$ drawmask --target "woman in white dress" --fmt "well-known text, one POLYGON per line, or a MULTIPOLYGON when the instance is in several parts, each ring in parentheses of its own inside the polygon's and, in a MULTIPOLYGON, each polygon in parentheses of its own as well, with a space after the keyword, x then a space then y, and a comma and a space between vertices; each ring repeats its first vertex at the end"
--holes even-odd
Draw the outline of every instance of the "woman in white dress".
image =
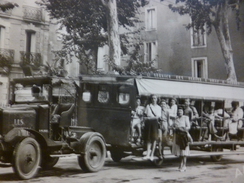
POLYGON ((180 108, 178 110, 178 115, 173 125, 174 131, 174 136, 172 148, 172 154, 173 154, 180 157, 181 161, 180 164, 179 169, 181 172, 186 171, 186 163, 187 157, 190 153, 189 144, 188 145, 189 139, 189 135, 188 131, 190 130, 190 126, 189 117, 184 115, 183 114, 183 110, 184 109, 180 108))

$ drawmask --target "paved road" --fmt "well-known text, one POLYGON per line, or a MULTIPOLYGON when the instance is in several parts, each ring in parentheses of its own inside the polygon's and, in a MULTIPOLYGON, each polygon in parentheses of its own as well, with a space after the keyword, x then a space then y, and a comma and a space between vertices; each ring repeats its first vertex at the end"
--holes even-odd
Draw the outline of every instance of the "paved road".
POLYGON ((184 182, 191 183, 195 182, 198 183, 210 182, 229 183, 231 182, 236 183, 244 182, 244 155, 227 155, 229 156, 224 156, 221 162, 212 162, 209 157, 194 157, 188 158, 187 166, 187 172, 179 172, 177 169, 179 163, 179 159, 175 158, 166 159, 163 166, 159 168, 153 166, 151 162, 147 161, 139 161, 133 157, 128 157, 124 159, 119 163, 115 163, 109 158, 107 158, 106 163, 102 170, 96 173, 83 173, 78 164, 76 157, 61 158, 55 167, 49 171, 45 171, 40 169, 38 175, 33 179, 26 181, 19 181, 13 172, 11 167, 4 165, 0 165, 0 183, 14 183, 18 182, 28 183, 32 182, 49 183, 49 182, 56 183, 63 183, 61 182, 70 183, 84 182, 95 183, 118 183, 122 182, 145 183, 149 183, 153 182, 158 183, 184 182))

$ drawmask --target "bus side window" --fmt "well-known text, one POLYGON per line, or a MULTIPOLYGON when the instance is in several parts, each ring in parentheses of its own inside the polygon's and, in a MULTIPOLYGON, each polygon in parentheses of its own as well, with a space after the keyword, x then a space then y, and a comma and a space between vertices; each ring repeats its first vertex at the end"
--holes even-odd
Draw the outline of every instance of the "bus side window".
POLYGON ((90 91, 84 91, 82 95, 82 100, 87 103, 91 102, 91 95, 90 91))
POLYGON ((108 103, 109 99, 109 92, 107 91, 98 91, 98 101, 101 103, 108 103))
POLYGON ((119 102, 118 100, 119 104, 124 105, 128 104, 130 100, 130 96, 129 93, 119 93, 119 102))

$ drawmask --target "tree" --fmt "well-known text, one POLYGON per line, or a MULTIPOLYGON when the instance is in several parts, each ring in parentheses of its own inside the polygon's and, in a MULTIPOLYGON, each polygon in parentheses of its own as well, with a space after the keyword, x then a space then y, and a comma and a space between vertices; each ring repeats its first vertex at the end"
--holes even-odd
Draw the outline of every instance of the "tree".
POLYGON ((118 11, 117 13, 117 1, 115 0, 102 0, 103 5, 106 7, 107 13, 107 18, 108 36, 109 54, 109 58, 111 62, 117 64, 115 65, 120 65, 121 59, 121 50, 119 34, 118 11))
POLYGON ((18 4, 14 3, 7 2, 5 3, 1 3, 0 6, 1 11, 5 12, 6 11, 10 9, 13 9, 14 7, 18 7, 18 4))
POLYGON ((110 50, 109 58, 111 62, 119 64, 121 52, 124 54, 129 50, 121 45, 121 39, 126 39, 126 37, 121 38, 118 33, 118 27, 120 26, 129 29, 134 26, 138 22, 137 13, 138 8, 145 4, 145 0, 140 3, 136 0, 87 0, 42 0, 41 4, 45 6, 53 19, 57 19, 62 28, 65 28, 67 34, 63 34, 63 45, 62 53, 65 52, 69 57, 75 56, 79 59, 84 58, 79 62, 91 70, 91 67, 96 68, 97 56, 98 48, 106 44, 109 44, 110 50), (90 64, 86 64, 88 60, 90 64))
MULTIPOLYGON (((8 58, 10 57, 5 55, 1 53, 0 54, 0 68, 1 66, 3 70, 7 72, 4 73, 8 73, 11 66, 11 58, 8 58)), ((0 10, 4 12, 8 10, 15 8, 13 7, 18 7, 18 4, 14 3, 7 2, 3 3, 0 3, 0 10)))
POLYGON ((192 28, 195 30, 201 30, 203 34, 205 31, 209 34, 211 33, 213 28, 215 30, 218 38, 223 55, 225 62, 226 69, 227 73, 227 81, 236 82, 237 80, 234 64, 233 57, 233 53, 231 41, 230 34, 228 19, 228 13, 231 9, 236 11, 236 20, 238 28, 239 28, 240 19, 239 14, 239 8, 241 0, 175 0, 175 4, 170 4, 169 7, 173 12, 177 12, 181 15, 189 14, 193 21, 186 26, 188 29, 192 28))

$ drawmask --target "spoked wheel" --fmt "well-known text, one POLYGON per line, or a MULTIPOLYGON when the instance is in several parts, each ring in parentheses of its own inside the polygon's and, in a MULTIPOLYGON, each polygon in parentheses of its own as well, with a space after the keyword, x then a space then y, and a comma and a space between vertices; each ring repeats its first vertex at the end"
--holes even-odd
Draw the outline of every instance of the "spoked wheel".
MULTIPOLYGON (((209 157, 211 157, 211 158, 214 162, 218 162, 221 161, 223 156, 221 155, 214 155, 209 157)), ((221 152, 224 150, 220 147, 212 147, 212 152, 221 152)))
POLYGON ((28 137, 27 137, 17 144, 17 145, 14 150, 13 155, 13 169, 16 174, 22 179, 29 179, 35 176, 38 170, 38 165, 39 167, 41 157, 41 153, 39 145, 35 139, 28 137))
POLYGON ((50 157, 50 156, 45 154, 45 155, 42 156, 42 158, 40 166, 44 169, 46 170, 50 169, 54 166, 55 166, 59 159, 59 157, 50 157))
POLYGON ((78 162, 80 166, 84 172, 94 172, 98 171, 103 167, 105 160, 106 153, 106 149, 105 144, 102 138, 98 135, 95 134, 97 133, 90 133, 86 135, 83 136, 85 136, 82 140, 82 146, 84 146, 84 154, 80 154, 82 155, 78 157, 78 162))

